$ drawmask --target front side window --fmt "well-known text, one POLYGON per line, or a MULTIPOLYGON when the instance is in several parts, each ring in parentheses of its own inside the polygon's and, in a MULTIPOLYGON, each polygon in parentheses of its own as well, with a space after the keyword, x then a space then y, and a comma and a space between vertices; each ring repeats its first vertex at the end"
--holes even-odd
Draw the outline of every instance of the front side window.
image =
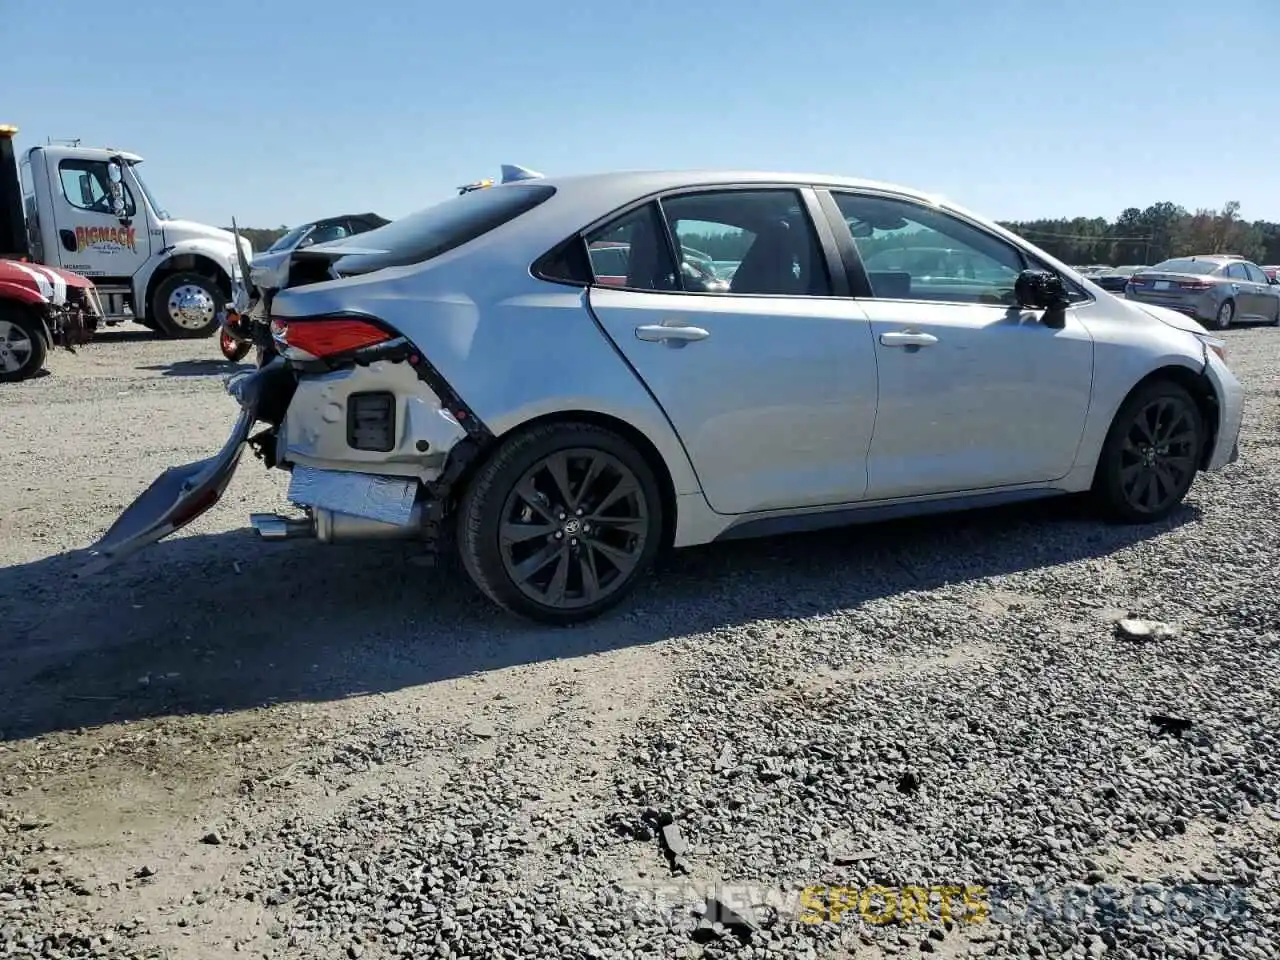
POLYGON ((350 233, 344 223, 330 223, 316 226, 303 242, 302 246, 309 246, 346 238, 350 233))
POLYGON ((292 229, 287 232, 268 247, 267 252, 277 252, 290 249, 295 246, 306 233, 311 229, 311 225, 307 224, 292 229))
MULTIPOLYGON (((111 196, 112 185, 108 173, 108 165, 106 161, 79 159, 66 159, 59 162, 59 174, 62 191, 67 202, 76 208, 90 212, 113 215, 111 196)), ((125 206, 125 216, 132 217, 136 212, 136 206, 131 192, 126 185, 122 184, 125 206)))
POLYGON ((832 192, 841 214, 847 223, 868 276, 872 295, 875 299, 940 301, 1015 306, 1014 288, 1019 274, 1026 267, 1021 253, 1010 244, 942 211, 909 201, 866 195, 832 192))
POLYGON ((1265 274, 1254 264, 1247 262, 1243 264, 1250 282, 1264 284, 1268 282, 1265 274))
POLYGON ((747 295, 830 296, 832 292, 824 255, 799 193, 793 190, 768 189, 724 191, 679 195, 662 200, 662 208, 682 255, 681 276, 684 289, 689 292, 747 295), (717 263, 729 266, 723 272, 717 263))

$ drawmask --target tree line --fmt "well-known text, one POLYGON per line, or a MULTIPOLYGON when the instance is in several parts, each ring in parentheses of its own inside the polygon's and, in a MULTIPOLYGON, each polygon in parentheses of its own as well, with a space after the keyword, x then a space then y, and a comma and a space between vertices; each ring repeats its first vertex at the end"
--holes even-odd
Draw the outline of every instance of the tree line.
MULTIPOLYGON (((1280 264, 1280 223, 1262 220, 1246 221, 1239 216, 1240 202, 1231 201, 1218 211, 1199 209, 1193 212, 1171 202, 1156 203, 1144 209, 1128 207, 1114 220, 1082 217, 1000 222, 1004 227, 1021 236, 1053 256, 1069 264, 1151 265, 1172 257, 1196 254, 1235 253, 1260 264, 1280 264)), ((683 242, 717 260, 739 260, 750 242, 750 235, 739 231, 684 236, 683 242)), ((241 234, 250 240, 255 251, 265 250, 289 229, 283 226, 276 228, 241 228, 241 234)))
POLYGON ((1199 209, 1193 213, 1171 202, 1156 203, 1144 209, 1126 208, 1114 222, 1101 218, 1046 219, 1000 223, 1058 259, 1070 264, 1152 265, 1172 257, 1216 253, 1236 254, 1260 264, 1280 264, 1280 223, 1262 220, 1246 221, 1239 216, 1240 203, 1232 200, 1219 211, 1199 209))

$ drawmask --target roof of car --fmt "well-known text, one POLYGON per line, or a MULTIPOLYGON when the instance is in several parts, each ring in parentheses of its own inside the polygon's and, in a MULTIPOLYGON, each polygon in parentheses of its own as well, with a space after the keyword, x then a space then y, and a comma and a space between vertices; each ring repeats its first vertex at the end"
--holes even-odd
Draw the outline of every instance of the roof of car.
POLYGON ((646 193, 699 185, 769 183, 794 184, 798 186, 812 184, 856 188, 869 188, 890 191, 933 202, 940 201, 939 197, 892 183, 828 174, 724 169, 690 169, 686 170, 642 170, 546 177, 535 180, 521 181, 520 185, 544 183, 559 188, 619 188, 646 193))

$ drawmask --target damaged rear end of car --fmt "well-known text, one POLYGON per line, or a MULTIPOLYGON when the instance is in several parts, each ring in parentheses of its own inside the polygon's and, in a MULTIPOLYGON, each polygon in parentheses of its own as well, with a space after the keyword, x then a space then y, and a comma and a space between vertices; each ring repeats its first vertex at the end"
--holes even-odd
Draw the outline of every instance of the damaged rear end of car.
POLYGON ((90 550, 81 574, 97 572, 188 525, 218 502, 249 447, 266 468, 289 471, 288 499, 302 515, 252 513, 249 523, 261 538, 271 540, 310 538, 326 543, 359 539, 419 540, 430 553, 440 544, 451 488, 491 438, 486 429, 409 336, 379 311, 379 303, 408 299, 404 276, 421 273, 423 263, 501 225, 551 195, 527 194, 460 231, 432 232, 406 247, 400 222, 346 239, 294 251, 275 288, 258 288, 248 312, 263 326, 257 369, 230 378, 226 388, 240 405, 240 413, 222 449, 209 458, 167 470, 132 504, 90 550))

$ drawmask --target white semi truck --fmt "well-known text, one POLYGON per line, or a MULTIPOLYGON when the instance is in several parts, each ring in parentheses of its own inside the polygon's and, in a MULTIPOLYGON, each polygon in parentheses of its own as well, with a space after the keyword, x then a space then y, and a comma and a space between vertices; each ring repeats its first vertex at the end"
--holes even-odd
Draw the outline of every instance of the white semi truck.
MULTIPOLYGON (((206 337, 215 333, 239 275, 235 236, 228 230, 171 217, 148 189, 139 172, 142 156, 109 148, 86 148, 74 142, 29 147, 19 162, 27 245, 32 262, 60 268, 91 278, 102 301, 107 325, 132 319, 172 338, 206 337)), ((246 239, 240 238, 246 260, 254 253, 246 239)))

